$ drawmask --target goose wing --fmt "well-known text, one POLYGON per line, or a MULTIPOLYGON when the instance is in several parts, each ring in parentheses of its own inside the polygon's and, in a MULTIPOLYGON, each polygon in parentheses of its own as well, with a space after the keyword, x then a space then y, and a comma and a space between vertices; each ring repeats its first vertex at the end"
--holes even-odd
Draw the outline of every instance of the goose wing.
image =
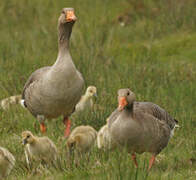
POLYGON ((163 121, 168 124, 171 129, 173 129, 174 128, 177 123, 178 125, 178 121, 172 117, 169 113, 159 106, 153 103, 149 102, 135 102, 134 105, 135 110, 139 109, 146 113, 153 115, 153 116, 159 120, 163 121))
POLYGON ((47 71, 48 73, 48 70, 52 67, 48 66, 46 67, 44 67, 37 70, 31 74, 31 75, 25 84, 24 88, 23 89, 22 95, 22 99, 25 99, 25 92, 28 87, 34 82, 39 80, 47 71))

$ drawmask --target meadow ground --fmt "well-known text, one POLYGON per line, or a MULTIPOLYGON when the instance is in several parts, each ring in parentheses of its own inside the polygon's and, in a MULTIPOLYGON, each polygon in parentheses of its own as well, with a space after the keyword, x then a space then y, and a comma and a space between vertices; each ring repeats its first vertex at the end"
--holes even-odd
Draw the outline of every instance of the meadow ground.
POLYGON ((11 95, 20 94, 29 75, 35 70, 40 67, 53 64, 56 59, 58 49, 57 42, 57 19, 63 7, 74 7, 78 18, 73 30, 71 41, 71 54, 76 65, 85 78, 86 86, 95 85, 98 89, 98 98, 94 101, 101 107, 91 112, 86 112, 73 119, 73 127, 82 124, 90 124, 97 130, 104 124, 106 119, 117 105, 116 95, 119 88, 129 88, 136 93, 138 101, 151 101, 158 104, 168 110, 172 116, 179 120, 180 127, 177 131, 167 147, 161 153, 155 165, 148 174, 146 167, 150 156, 148 153, 138 156, 139 168, 135 168, 129 155, 124 151, 104 152, 94 149, 89 161, 85 160, 78 166, 74 165, 70 166, 67 162, 65 147, 65 142, 62 138, 63 132, 62 119, 59 118, 48 123, 47 136, 53 140, 59 149, 61 160, 57 169, 52 167, 39 174, 27 169, 20 137, 22 131, 27 129, 40 136, 39 131, 33 127, 35 120, 33 116, 23 108, 16 106, 6 111, 0 110, 0 145, 9 149, 16 156, 16 165, 8 179, 121 179, 152 179, 156 180, 160 179, 181 180, 196 178, 196 127, 196 31, 196 0, 140 0, 127 0, 123 1, 113 0, 98 0, 56 1, 48 0, 44 1, 36 0, 1 0, 0 14, 0 100, 11 95))

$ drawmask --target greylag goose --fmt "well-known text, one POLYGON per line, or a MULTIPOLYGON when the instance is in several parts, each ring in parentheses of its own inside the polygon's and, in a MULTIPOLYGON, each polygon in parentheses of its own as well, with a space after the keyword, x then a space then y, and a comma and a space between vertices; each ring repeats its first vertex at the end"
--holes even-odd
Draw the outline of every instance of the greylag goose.
POLYGON ((15 159, 13 155, 6 149, 2 147, 0 147, 0 179, 2 179, 9 175, 9 174, 14 166, 15 164, 15 159))
POLYGON ((9 109, 11 105, 18 104, 20 104, 21 99, 21 95, 14 95, 16 96, 11 96, 7 98, 1 100, 0 103, 0 107, 4 110, 5 110, 9 109))
POLYGON ((78 126, 72 131, 67 141, 67 146, 70 154, 71 153, 75 150, 79 153, 83 153, 82 154, 90 151, 91 147, 93 147, 94 146, 96 142, 97 132, 93 127, 89 126, 78 126))
POLYGON ((28 166, 30 163, 30 159, 42 160, 46 163, 55 163, 55 162, 57 159, 57 149, 54 143, 47 137, 37 137, 33 135, 30 131, 26 131, 22 132, 22 141, 25 146, 25 153, 26 159, 28 166))
POLYGON ((118 101, 119 105, 117 109, 113 112, 109 118, 109 131, 113 140, 118 144, 124 146, 126 145, 132 154, 132 158, 136 166, 137 166, 136 156, 135 153, 139 153, 148 152, 152 153, 152 157, 149 162, 149 170, 150 170, 155 160, 156 155, 160 153, 162 149, 166 147, 172 134, 174 129, 178 122, 168 114, 165 110, 161 108, 157 105, 150 102, 135 102, 136 98, 134 93, 128 89, 120 89, 118 92, 118 101))
POLYGON ((80 112, 86 109, 86 108, 90 108, 89 109, 93 107, 93 99, 92 101, 93 96, 97 96, 97 90, 95 86, 89 86, 86 90, 85 94, 83 95, 78 103, 75 108, 75 112, 74 113, 80 112))
POLYGON ((66 127, 64 135, 65 137, 69 136, 71 123, 68 117, 71 115, 74 110, 75 106, 81 98, 84 81, 81 74, 76 68, 72 60, 69 50, 69 41, 71 34, 73 26, 77 18, 74 13, 74 8, 64 8, 59 18, 58 23, 58 39, 59 49, 57 59, 55 63, 51 66, 42 68, 35 71, 30 77, 26 83, 23 90, 22 97, 22 102, 33 115, 37 118, 40 123, 40 128, 42 132, 46 132, 46 127, 44 123, 45 118, 49 119, 59 117, 57 116, 63 115, 64 119, 63 121, 66 127))

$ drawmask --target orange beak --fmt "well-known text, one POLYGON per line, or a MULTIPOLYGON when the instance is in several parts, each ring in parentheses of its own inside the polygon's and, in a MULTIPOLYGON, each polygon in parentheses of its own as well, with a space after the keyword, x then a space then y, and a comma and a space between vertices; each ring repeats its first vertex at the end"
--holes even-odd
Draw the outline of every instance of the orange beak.
POLYGON ((127 102, 126 98, 123 96, 124 97, 119 97, 118 100, 119 105, 118 106, 118 110, 121 111, 123 110, 128 103, 127 102))
POLYGON ((74 11, 67 11, 66 21, 69 22, 76 21, 77 19, 77 18, 74 13, 74 11))

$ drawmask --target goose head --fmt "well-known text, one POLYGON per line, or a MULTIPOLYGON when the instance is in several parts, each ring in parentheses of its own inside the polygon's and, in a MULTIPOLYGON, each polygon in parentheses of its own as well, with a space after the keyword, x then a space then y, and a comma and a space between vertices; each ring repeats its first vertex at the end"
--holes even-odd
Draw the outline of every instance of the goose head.
POLYGON ((71 24, 69 23, 73 24, 74 24, 74 23, 77 19, 77 18, 74 13, 74 9, 72 8, 63 8, 61 12, 61 14, 59 18, 59 24, 71 24))
POLYGON ((29 144, 31 144, 35 141, 34 138, 33 134, 29 131, 26 131, 22 132, 22 142, 24 145, 29 144))
POLYGON ((77 19, 76 15, 75 17, 74 9, 72 8, 63 8, 59 17, 58 22, 58 32, 59 50, 64 52, 65 50, 69 48, 69 40, 71 35, 72 29, 72 28, 74 24, 77 19))
POLYGON ((126 108, 132 107, 133 103, 136 99, 136 97, 134 93, 129 89, 122 89, 118 90, 118 110, 121 111, 125 109, 126 108))

